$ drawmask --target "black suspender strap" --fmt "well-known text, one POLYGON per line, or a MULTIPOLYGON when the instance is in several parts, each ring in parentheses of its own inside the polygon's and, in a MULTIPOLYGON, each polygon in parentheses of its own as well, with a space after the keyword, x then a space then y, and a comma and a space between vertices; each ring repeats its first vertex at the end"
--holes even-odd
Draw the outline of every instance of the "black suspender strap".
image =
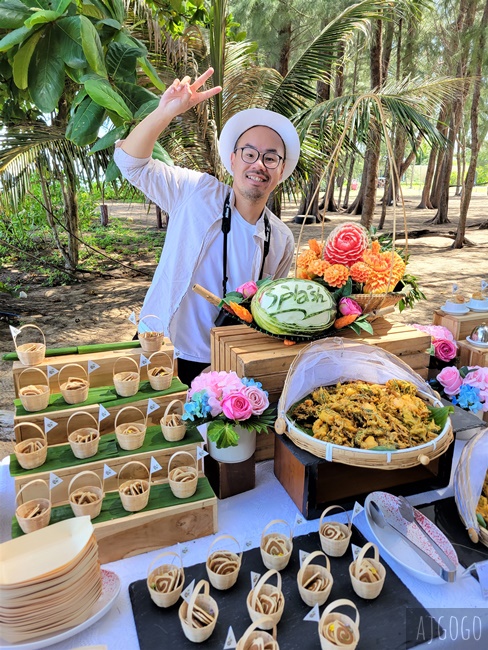
POLYGON ((271 226, 267 215, 265 212, 264 217, 265 235, 265 239, 263 249, 263 257, 260 272, 259 279, 262 279, 265 260, 269 252, 271 232, 271 226))

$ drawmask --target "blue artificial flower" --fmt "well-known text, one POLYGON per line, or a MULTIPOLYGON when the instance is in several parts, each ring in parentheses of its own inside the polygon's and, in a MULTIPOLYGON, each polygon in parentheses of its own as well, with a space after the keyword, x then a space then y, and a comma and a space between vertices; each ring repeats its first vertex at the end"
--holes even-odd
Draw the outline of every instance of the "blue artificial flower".
POLYGON ((256 382, 254 379, 250 378, 242 377, 241 380, 244 386, 254 386, 258 388, 258 389, 262 389, 262 383, 260 382, 256 382))
POLYGON ((190 419, 192 422, 196 416, 196 418, 204 418, 210 414, 211 408, 208 404, 208 394, 205 389, 193 394, 189 402, 185 403, 184 407, 183 420, 190 419))
POLYGON ((458 405, 462 408, 474 412, 481 410, 482 406, 480 398, 480 389, 466 384, 461 386, 458 396, 453 396, 452 399, 453 404, 458 405))

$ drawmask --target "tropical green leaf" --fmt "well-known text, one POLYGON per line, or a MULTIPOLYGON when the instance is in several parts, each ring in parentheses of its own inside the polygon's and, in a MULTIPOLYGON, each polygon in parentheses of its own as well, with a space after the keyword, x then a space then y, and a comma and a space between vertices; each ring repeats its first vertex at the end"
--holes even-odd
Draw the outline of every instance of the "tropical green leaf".
POLYGON ((24 25, 25 20, 32 15, 32 10, 19 0, 3 0, 0 5, 0 29, 14 29, 19 28, 24 25))
POLYGON ((169 155, 159 142, 156 141, 153 149, 152 156, 155 159, 159 160, 167 165, 172 166, 175 164, 169 155))
POLYGON ((116 141, 124 137, 127 131, 127 126, 122 126, 113 129, 109 131, 97 141, 95 145, 90 149, 90 153, 94 153, 110 147, 114 145, 116 141))
POLYGON ((10 32, 0 39, 0 52, 5 52, 9 50, 16 45, 25 41, 34 30, 30 27, 23 26, 10 32))
POLYGON ((83 16, 89 17, 97 19, 103 19, 106 15, 106 13, 98 7, 93 4, 88 4, 86 3, 82 5, 81 12, 83 16))
POLYGON ((137 58, 141 54, 139 49, 128 45, 116 42, 111 42, 107 50, 106 57, 106 64, 109 75, 114 79, 122 81, 135 81, 136 64, 137 58))
POLYGON ((59 12, 57 13, 63 14, 73 2, 73 0, 51 0, 51 5, 54 11, 59 12))
POLYGON ((73 116, 75 112, 75 110, 88 95, 87 94, 85 89, 81 87, 81 89, 75 96, 72 102, 71 109, 71 115, 73 116))
POLYGON ((24 90, 28 87, 28 74, 30 62, 38 42, 41 37, 43 32, 39 30, 32 35, 17 52, 13 58, 13 67, 12 65, 14 81, 17 87, 24 90))
POLYGON ((81 41, 83 50, 89 65, 94 72, 103 77, 107 78, 107 72, 105 67, 103 50, 97 30, 89 19, 84 16, 80 16, 81 28, 81 41))
POLYGON ((112 8, 112 15, 119 23, 123 23, 125 19, 125 9, 123 0, 106 0, 106 4, 112 8))
POLYGON ((207 430, 207 435, 210 440, 215 443, 218 449, 238 446, 239 436, 235 430, 234 425, 220 420, 214 420, 208 423, 207 430))
POLYGON ((87 67, 87 61, 84 54, 81 43, 81 24, 79 16, 70 16, 58 20, 56 24, 56 29, 60 32, 59 41, 59 54, 67 66, 77 69, 87 67))
POLYGON ((116 163, 112 159, 108 164, 106 168, 105 175, 105 181, 108 182, 112 182, 122 175, 116 163))
POLYGON ((454 413, 456 411, 452 405, 445 405, 447 406, 440 407, 428 406, 432 418, 436 425, 440 427, 441 429, 445 426, 450 414, 454 413))
POLYGON ((142 69, 156 88, 162 92, 166 89, 166 85, 162 81, 159 76, 157 71, 147 57, 148 56, 138 58, 138 62, 142 69))
POLYGON ((86 97, 77 108, 74 115, 70 120, 67 127, 66 134, 67 139, 79 146, 88 145, 95 141, 105 116, 105 110, 90 98, 86 97))
POLYGON ((47 10, 40 10, 42 11, 37 11, 32 15, 24 22, 27 27, 32 27, 39 24, 44 24, 48 23, 53 22, 63 15, 55 11, 47 10))
POLYGON ((54 110, 57 106, 64 88, 64 64, 61 58, 57 56, 57 43, 56 34, 52 27, 48 27, 43 32, 43 38, 38 42, 31 60, 31 65, 29 66, 28 83, 31 96, 36 106, 43 112, 48 113, 54 110))
POLYGON ((124 101, 110 85, 107 81, 90 79, 85 82, 85 88, 90 97, 97 103, 107 109, 116 113, 126 121, 130 121, 132 118, 132 114, 124 101))
POLYGON ((99 20, 97 24, 105 25, 112 28, 116 30, 121 30, 122 28, 122 24, 116 20, 115 20, 111 18, 105 18, 101 20, 99 20))
POLYGON ((155 99, 157 100, 152 100, 145 103, 138 109, 134 115, 134 118, 138 121, 142 120, 148 115, 154 111, 159 105, 159 99, 155 99))
POLYGON ((140 107, 150 101, 157 100, 156 95, 142 87, 132 83, 127 83, 120 81, 116 83, 116 88, 133 114, 135 114, 140 107))

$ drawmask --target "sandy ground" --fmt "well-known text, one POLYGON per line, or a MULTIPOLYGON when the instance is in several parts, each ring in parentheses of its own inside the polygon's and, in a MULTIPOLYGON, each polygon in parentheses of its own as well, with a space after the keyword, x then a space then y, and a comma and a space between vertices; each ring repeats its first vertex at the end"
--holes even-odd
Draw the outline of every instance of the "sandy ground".
MULTIPOLYGON (((0 309, 21 315, 21 323, 34 323, 42 327, 48 346, 77 345, 111 341, 131 340, 135 327, 127 320, 132 311, 138 313, 150 281, 148 277, 135 275, 121 268, 111 274, 118 277, 90 279, 79 284, 49 288, 38 286, 31 280, 31 285, 24 288, 28 298, 13 298, 0 293, 0 309)), ((427 300, 417 304, 414 309, 394 314, 391 319, 406 322, 432 323, 433 310, 442 304, 450 293, 453 281, 468 295, 479 288, 481 278, 488 280, 488 230, 476 230, 475 226, 488 218, 488 196, 480 194, 473 196, 469 213, 467 237, 474 245, 458 250, 451 250, 452 239, 445 236, 456 229, 459 210, 459 198, 453 197, 450 202, 450 223, 442 226, 429 226, 424 223, 433 216, 433 211, 415 211, 420 197, 412 192, 406 196, 407 223, 409 231, 429 228, 437 230, 435 236, 409 240, 410 261, 408 271, 418 277, 427 300)), ((12 451, 13 401, 14 396, 10 363, 0 361, 0 459, 12 451)), ((156 231, 155 213, 138 204, 112 204, 109 211, 110 215, 125 217, 134 227, 156 231)), ((0 352, 12 351, 14 347, 8 326, 5 322, 0 322, 0 352)), ((359 221, 359 217, 352 217, 344 213, 328 214, 330 221, 325 224, 325 236, 337 225, 346 221, 359 221)), ((287 204, 282 218, 292 229, 298 242, 301 226, 293 222, 297 207, 287 204)), ((322 239, 322 224, 304 226, 300 246, 305 246, 309 238, 322 239)), ((11 268, 7 277, 4 269, 1 279, 19 280, 18 273, 11 268)), ((397 209, 397 231, 404 231, 402 211, 397 209)), ((385 230, 391 230, 393 216, 390 208, 385 230)), ((141 262, 140 265, 153 270, 154 265, 141 262)))

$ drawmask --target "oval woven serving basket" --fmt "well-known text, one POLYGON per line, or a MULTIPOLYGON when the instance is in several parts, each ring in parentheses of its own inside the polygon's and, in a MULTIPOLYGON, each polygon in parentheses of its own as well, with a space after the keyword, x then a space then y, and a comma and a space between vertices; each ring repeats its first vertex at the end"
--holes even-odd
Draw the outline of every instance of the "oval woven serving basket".
POLYGON ((392 450, 369 450, 343 446, 313 438, 298 427, 288 414, 290 408, 320 386, 330 386, 338 383, 358 380, 378 384, 385 384, 388 379, 404 380, 413 384, 418 388, 417 394, 432 406, 444 406, 437 395, 425 381, 406 364, 398 358, 384 350, 341 338, 334 338, 313 342, 301 350, 289 368, 278 407, 278 417, 275 427, 277 433, 284 433, 299 447, 321 458, 331 461, 361 467, 389 470, 412 467, 421 464, 425 465, 445 452, 454 439, 450 418, 435 439, 421 445, 404 449, 392 450))

